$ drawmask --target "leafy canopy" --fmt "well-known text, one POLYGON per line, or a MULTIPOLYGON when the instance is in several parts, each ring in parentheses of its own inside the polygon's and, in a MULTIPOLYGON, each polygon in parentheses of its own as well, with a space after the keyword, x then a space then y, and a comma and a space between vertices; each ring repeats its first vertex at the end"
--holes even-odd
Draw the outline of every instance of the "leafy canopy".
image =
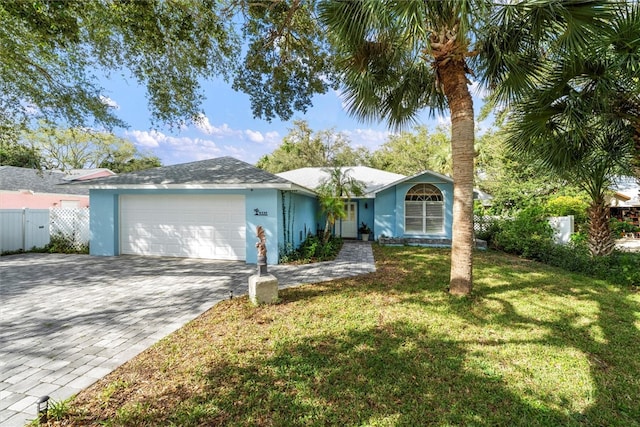
POLYGON ((450 175, 452 166, 450 137, 441 126, 436 128, 435 132, 430 132, 427 126, 421 125, 416 127, 411 131, 403 131, 397 134, 390 135, 385 143, 371 155, 371 165, 376 168, 410 176, 426 170, 431 170, 443 174, 450 175))
POLYGON ((354 148, 345 134, 331 129, 327 129, 319 131, 313 131, 305 120, 296 120, 289 132, 283 139, 282 144, 271 153, 264 156, 257 162, 257 166, 272 173, 276 173, 306 167, 320 167, 353 166, 365 164, 369 156, 369 151, 363 147, 354 148))
POLYGON ((315 93, 325 93, 331 86, 331 64, 324 37, 312 11, 313 2, 280 0, 264 2, 245 0, 218 1, 214 0, 145 1, 14 0, 0 3, 0 113, 8 123, 24 123, 43 118, 71 127, 86 126, 111 128, 126 125, 116 115, 98 79, 101 74, 129 78, 146 87, 149 105, 154 123, 182 124, 198 117, 207 79, 219 77, 234 80, 233 88, 249 94, 255 115, 270 120, 277 116, 287 120, 296 111, 306 111, 315 93))
POLYGON ((116 172, 128 172, 152 167, 161 166, 159 159, 151 155, 145 155, 139 152, 131 141, 118 137, 111 133, 97 131, 85 128, 64 128, 41 123, 39 127, 25 132, 21 136, 20 145, 26 149, 37 153, 41 156, 40 165, 43 169, 54 170, 63 170, 106 167, 116 172))

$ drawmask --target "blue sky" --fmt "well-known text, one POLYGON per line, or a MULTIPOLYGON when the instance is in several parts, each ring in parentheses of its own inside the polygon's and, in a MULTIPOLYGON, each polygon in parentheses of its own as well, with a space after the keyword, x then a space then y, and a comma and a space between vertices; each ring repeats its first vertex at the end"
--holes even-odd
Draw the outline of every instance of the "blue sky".
MULTIPOLYGON (((262 156, 271 152, 277 147, 293 125, 293 119, 287 123, 274 119, 271 123, 253 117, 248 96, 232 90, 230 84, 221 80, 203 83, 206 99, 202 107, 204 114, 200 123, 179 129, 170 129, 159 124, 153 130, 144 89, 138 86, 134 80, 116 79, 102 81, 109 101, 117 109, 116 114, 131 126, 127 129, 118 129, 115 133, 133 142, 140 151, 158 156, 164 165, 169 165, 224 156, 231 156, 253 164, 262 156)), ((314 98, 313 106, 306 114, 298 113, 293 118, 307 120, 311 128, 316 131, 332 128, 345 134, 354 146, 364 146, 373 151, 384 143, 390 132, 385 124, 362 123, 350 117, 344 109, 338 91, 331 92, 314 98)), ((439 124, 448 124, 448 116, 430 120, 425 111, 423 122, 433 128, 439 124)), ((479 101, 475 100, 476 113, 479 109, 479 101)))

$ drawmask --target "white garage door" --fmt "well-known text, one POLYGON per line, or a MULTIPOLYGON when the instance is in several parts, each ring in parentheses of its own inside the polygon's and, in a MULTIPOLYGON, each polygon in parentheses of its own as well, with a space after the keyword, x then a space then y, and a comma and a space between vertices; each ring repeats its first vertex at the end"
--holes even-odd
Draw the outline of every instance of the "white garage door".
POLYGON ((208 196, 176 195, 123 195, 120 199, 120 245, 122 254, 150 255, 232 260, 245 260, 246 235, 245 208, 244 195, 212 195, 208 196))

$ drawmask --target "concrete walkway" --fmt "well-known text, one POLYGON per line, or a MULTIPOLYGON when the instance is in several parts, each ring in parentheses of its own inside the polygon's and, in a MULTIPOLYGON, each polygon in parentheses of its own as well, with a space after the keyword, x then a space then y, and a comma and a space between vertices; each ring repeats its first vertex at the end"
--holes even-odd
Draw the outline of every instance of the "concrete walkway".
MULTIPOLYGON (((36 417, 36 399, 47 394, 57 402, 72 396, 229 296, 247 294, 247 278, 256 271, 256 266, 243 263, 188 259, 126 256, 118 257, 93 257, 85 255, 25 254, 0 257, 0 426, 20 426, 36 417)), ((373 272, 375 268, 371 245, 365 242, 347 241, 336 261, 299 266, 286 265, 270 266, 269 271, 279 279, 281 288, 307 283, 314 283, 373 272)))

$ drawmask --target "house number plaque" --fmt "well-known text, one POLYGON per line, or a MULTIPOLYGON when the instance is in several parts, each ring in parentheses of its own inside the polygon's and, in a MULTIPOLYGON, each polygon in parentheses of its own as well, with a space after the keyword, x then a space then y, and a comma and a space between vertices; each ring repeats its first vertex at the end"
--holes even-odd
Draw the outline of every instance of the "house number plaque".
POLYGON ((261 211, 257 208, 255 209, 254 210, 255 216, 268 216, 268 212, 266 211, 261 211))

